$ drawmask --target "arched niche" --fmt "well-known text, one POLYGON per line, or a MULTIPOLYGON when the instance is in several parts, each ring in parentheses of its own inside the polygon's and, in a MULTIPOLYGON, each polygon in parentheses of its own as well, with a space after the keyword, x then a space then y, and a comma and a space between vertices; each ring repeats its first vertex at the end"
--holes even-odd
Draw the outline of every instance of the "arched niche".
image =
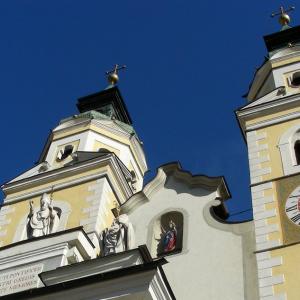
POLYGON ((153 232, 151 246, 151 251, 152 255, 156 257, 168 255, 176 253, 181 252, 183 247, 183 234, 184 218, 182 213, 178 211, 169 211, 159 216, 154 220, 153 227, 153 232))
POLYGON ((291 127, 281 136, 279 141, 278 146, 280 152, 283 170, 284 175, 294 174, 292 173, 300 172, 300 125, 296 125, 291 127))

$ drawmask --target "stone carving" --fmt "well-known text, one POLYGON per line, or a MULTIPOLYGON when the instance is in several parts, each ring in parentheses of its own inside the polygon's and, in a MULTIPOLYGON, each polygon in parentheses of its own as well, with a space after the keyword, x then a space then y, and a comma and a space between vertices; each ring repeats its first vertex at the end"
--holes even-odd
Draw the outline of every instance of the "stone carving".
POLYGON ((27 230, 27 234, 28 238, 43 236, 51 233, 56 232, 59 224, 59 219, 58 212, 53 208, 50 197, 44 192, 40 200, 40 207, 38 210, 33 208, 33 201, 30 201, 30 211, 28 215, 27 230))
POLYGON ((100 237, 100 241, 101 256, 106 256, 112 254, 122 252, 131 249, 135 248, 135 243, 134 230, 132 225, 129 220, 129 218, 126 214, 122 214, 115 218, 111 226, 102 231, 100 237))

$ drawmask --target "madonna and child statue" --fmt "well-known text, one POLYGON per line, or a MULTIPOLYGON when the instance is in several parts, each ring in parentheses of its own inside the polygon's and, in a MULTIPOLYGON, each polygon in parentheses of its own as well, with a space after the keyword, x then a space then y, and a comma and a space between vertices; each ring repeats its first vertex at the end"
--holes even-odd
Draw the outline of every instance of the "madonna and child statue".
POLYGON ((40 208, 33 208, 33 201, 30 201, 30 210, 27 219, 27 236, 28 238, 44 236, 57 231, 59 223, 58 211, 53 207, 52 202, 48 194, 44 193, 40 199, 40 208))

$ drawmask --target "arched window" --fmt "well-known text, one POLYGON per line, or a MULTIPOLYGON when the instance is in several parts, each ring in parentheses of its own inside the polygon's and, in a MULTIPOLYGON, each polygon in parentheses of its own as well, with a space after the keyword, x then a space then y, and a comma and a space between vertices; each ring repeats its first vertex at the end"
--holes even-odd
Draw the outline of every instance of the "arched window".
POLYGON ((183 236, 183 213, 176 211, 172 211, 164 214, 159 217, 155 222, 153 230, 154 235, 153 246, 156 256, 162 256, 180 252, 182 250, 183 236))
POLYGON ((300 140, 297 140, 294 145, 295 156, 297 165, 300 165, 300 140))
POLYGON ((300 172, 300 124, 297 124, 287 129, 280 138, 278 145, 279 151, 280 151, 283 170, 284 175, 288 175, 300 172))

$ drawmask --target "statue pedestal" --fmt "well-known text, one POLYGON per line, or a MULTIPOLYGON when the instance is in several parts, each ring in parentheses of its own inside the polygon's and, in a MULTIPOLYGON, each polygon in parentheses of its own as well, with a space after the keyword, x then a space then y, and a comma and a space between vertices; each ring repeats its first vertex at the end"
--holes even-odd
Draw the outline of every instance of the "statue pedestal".
POLYGON ((73 229, 23 241, 0 248, 0 297, 6 295, 26 290, 44 286, 39 277, 40 273, 58 268, 59 267, 69 265, 73 263, 91 259, 96 257, 94 247, 88 237, 80 227, 73 229))

